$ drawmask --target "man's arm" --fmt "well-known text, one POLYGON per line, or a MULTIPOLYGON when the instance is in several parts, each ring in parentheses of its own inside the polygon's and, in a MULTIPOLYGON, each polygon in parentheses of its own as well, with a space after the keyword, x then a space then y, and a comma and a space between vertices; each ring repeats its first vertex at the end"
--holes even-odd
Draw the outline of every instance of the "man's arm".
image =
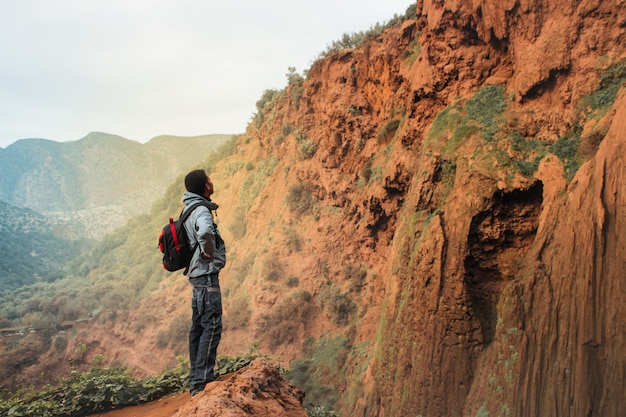
POLYGON ((196 232, 202 256, 206 259, 213 259, 215 256, 215 232, 212 215, 207 207, 198 207, 198 216, 196 222, 196 232))

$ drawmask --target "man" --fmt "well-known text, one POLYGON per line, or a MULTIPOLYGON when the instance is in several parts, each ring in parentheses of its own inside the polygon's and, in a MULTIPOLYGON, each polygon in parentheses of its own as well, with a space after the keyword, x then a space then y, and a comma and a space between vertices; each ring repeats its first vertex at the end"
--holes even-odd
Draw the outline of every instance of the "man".
POLYGON ((194 170, 185 176, 185 185, 186 191, 183 196, 186 212, 192 204, 202 202, 211 207, 202 206, 196 207, 184 224, 192 247, 197 246, 186 273, 193 288, 192 305, 192 323, 189 335, 190 380, 190 392, 192 396, 204 390, 206 384, 216 379, 214 370, 218 345, 221 339, 222 325, 222 304, 218 276, 226 261, 225 246, 213 221, 212 210, 216 210, 218 206, 210 198, 214 191, 212 182, 204 170, 194 170))

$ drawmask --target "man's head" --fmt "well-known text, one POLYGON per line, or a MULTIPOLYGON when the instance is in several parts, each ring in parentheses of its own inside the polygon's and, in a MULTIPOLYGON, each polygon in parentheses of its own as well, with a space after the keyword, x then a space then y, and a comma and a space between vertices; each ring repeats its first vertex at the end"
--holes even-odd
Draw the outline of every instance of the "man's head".
POLYGON ((201 169, 192 171, 186 175, 185 180, 185 186, 187 191, 200 195, 204 196, 208 198, 213 194, 213 185, 210 179, 204 170, 201 169))

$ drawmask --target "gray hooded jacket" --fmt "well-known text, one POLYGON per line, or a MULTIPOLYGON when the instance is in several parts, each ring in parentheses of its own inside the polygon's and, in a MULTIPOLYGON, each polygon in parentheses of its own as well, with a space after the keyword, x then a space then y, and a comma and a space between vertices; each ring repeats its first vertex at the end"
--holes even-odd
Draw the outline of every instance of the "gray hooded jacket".
MULTIPOLYGON (((219 272, 225 266, 226 260, 226 251, 224 243, 216 247, 216 237, 219 233, 214 223, 211 211, 206 206, 201 206, 196 208, 185 222, 185 226, 191 247, 198 245, 191 260, 187 275, 190 278, 195 278, 219 272)), ((192 205, 199 202, 204 202, 211 201, 204 197, 187 191, 183 195, 183 201, 185 205, 184 212, 192 205)))

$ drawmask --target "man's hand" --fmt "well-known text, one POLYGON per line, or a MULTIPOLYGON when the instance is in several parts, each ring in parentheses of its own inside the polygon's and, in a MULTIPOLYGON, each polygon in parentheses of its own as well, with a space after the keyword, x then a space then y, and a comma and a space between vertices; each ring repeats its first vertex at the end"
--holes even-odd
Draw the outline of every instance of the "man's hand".
POLYGON ((202 259, 203 258, 207 260, 211 260, 215 259, 215 256, 212 256, 207 254, 203 252, 201 252, 202 259))

